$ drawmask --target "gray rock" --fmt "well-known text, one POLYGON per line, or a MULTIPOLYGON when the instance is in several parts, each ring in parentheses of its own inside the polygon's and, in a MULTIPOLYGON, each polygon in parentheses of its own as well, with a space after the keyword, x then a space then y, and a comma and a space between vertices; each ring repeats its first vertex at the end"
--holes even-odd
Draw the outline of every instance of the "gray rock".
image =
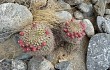
POLYGON ((35 56, 37 57, 34 57, 29 61, 28 66, 28 70, 54 70, 54 66, 52 65, 50 61, 46 60, 44 57, 40 56, 35 56))
POLYGON ((96 34, 96 35, 92 37, 89 43, 87 55, 87 69, 90 70, 107 70, 109 68, 110 62, 110 34, 102 33, 98 34, 96 34))
POLYGON ((95 5, 94 7, 96 12, 99 14, 97 15, 104 16, 106 4, 107 2, 104 0, 99 0, 95 5))
POLYGON ((88 37, 90 37, 94 35, 95 34, 93 25, 90 20, 86 19, 83 20, 83 21, 86 26, 86 30, 85 31, 88 37))
POLYGON ((63 0, 66 2, 71 5, 77 5, 83 2, 85 0, 63 0))
POLYGON ((110 19, 107 18, 106 20, 104 17, 98 16, 97 19, 97 24, 100 31, 100 32, 109 33, 110 33, 110 19))
POLYGON ((65 61, 61 62, 55 65, 55 68, 59 70, 73 70, 72 65, 69 61, 65 61))
POLYGON ((79 11, 75 11, 74 13, 74 17, 77 19, 83 19, 84 18, 83 14, 79 11))
POLYGON ((109 14, 110 16, 110 9, 106 9, 105 12, 105 14, 109 14))
POLYGON ((0 61, 0 70, 11 70, 11 60, 5 59, 1 60, 0 61))
POLYGON ((11 67, 12 65, 12 70, 27 70, 27 66, 26 63, 22 62, 24 61, 18 60, 12 60, 12 64, 11 67))
POLYGON ((82 12, 87 13, 91 11, 93 7, 92 8, 92 4, 81 3, 78 7, 82 12))
POLYGON ((32 23, 33 17, 31 13, 27 8, 27 7, 17 4, 11 3, 3 3, 5 4, 1 4, 0 7, 0 41, 3 41, 11 36, 12 34, 17 32, 24 28, 25 26, 32 23))
POLYGON ((59 23, 63 23, 67 21, 72 19, 72 15, 68 12, 66 11, 62 11, 54 13, 57 15, 55 16, 59 18, 59 23))

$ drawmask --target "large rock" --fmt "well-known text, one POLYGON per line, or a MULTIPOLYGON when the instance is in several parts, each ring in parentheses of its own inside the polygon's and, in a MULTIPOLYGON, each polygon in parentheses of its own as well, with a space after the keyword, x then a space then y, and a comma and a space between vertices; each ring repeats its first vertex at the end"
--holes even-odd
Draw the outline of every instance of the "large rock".
POLYGON ((71 5, 77 5, 83 2, 85 0, 63 0, 66 2, 71 5))
POLYGON ((86 19, 83 20, 83 21, 86 26, 86 30, 85 31, 88 37, 90 37, 94 35, 95 34, 93 25, 90 20, 86 19))
POLYGON ((105 19, 104 17, 98 16, 97 19, 97 24, 100 31, 100 32, 109 33, 110 33, 110 19, 109 18, 105 19))
POLYGON ((61 62, 55 65, 55 68, 59 70, 73 70, 71 62, 67 61, 62 61, 64 62, 61 62))
POLYGON ((98 15, 103 16, 104 16, 106 4, 107 3, 106 0, 98 0, 98 1, 95 5, 94 7, 96 11, 98 14, 98 15))
POLYGON ((46 60, 44 57, 40 56, 36 56, 34 57, 29 61, 28 66, 28 70, 54 70, 54 66, 52 65, 50 61, 46 60))
POLYGON ((12 34, 17 32, 24 28, 25 26, 32 23, 33 17, 31 13, 27 8, 27 7, 17 4, 11 3, 3 3, 5 4, 1 4, 0 7, 0 42, 4 41, 4 39, 6 39, 10 37, 11 34, 12 36, 12 34))
POLYGON ((87 55, 87 69, 90 70, 107 70, 109 68, 110 62, 110 35, 105 33, 99 33, 101 34, 96 34, 96 35, 92 37, 89 43, 87 55))

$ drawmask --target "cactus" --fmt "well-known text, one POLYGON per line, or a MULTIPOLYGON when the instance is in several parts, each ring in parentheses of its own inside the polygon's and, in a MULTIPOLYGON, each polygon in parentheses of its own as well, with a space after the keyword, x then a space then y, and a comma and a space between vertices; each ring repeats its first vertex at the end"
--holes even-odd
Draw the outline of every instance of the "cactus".
POLYGON ((85 34, 85 31, 86 27, 84 23, 78 20, 75 20, 74 18, 72 19, 71 20, 66 22, 65 24, 64 22, 62 26, 61 24, 61 33, 64 39, 68 42, 74 44, 79 44, 81 39, 82 39, 85 34))
POLYGON ((39 23, 35 22, 34 23, 26 27, 20 32, 19 31, 20 39, 19 38, 18 43, 22 48, 25 52, 37 52, 37 51, 43 54, 45 54, 51 52, 54 48, 54 39, 53 34, 48 26, 43 23, 39 23))

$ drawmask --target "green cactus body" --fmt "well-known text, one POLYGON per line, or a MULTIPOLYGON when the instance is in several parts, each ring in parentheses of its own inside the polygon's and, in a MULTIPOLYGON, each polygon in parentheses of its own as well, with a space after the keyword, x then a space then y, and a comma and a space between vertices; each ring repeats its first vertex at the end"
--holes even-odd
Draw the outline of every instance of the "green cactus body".
POLYGON ((20 38, 18 42, 21 47, 22 47, 25 52, 38 52, 36 51, 43 53, 49 52, 53 50, 54 48, 54 39, 53 34, 48 26, 47 26, 43 23, 34 23, 24 28, 19 34, 20 34, 20 38))
POLYGON ((74 44, 79 44, 80 40, 82 39, 85 34, 85 31, 86 27, 84 23, 83 24, 80 20, 70 19, 72 20, 65 22, 67 23, 63 23, 63 25, 61 27, 61 32, 64 39, 68 42, 74 44))

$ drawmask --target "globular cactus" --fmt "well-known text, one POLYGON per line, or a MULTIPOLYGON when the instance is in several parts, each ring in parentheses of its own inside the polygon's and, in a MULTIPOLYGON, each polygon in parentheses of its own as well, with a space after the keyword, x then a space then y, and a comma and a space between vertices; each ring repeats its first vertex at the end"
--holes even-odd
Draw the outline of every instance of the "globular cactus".
POLYGON ((20 39, 18 41, 19 44, 25 52, 38 52, 38 53, 43 55, 46 54, 50 53, 54 48, 54 42, 55 44, 53 34, 48 26, 41 22, 41 23, 34 22, 34 23, 30 25, 25 28, 19 33, 20 37, 20 39))
POLYGON ((74 44, 79 44, 81 39, 82 39, 85 34, 85 31, 86 27, 84 23, 80 20, 75 20, 74 18, 69 21, 67 21, 67 22, 62 24, 61 27, 61 32, 64 39, 68 42, 74 44))

